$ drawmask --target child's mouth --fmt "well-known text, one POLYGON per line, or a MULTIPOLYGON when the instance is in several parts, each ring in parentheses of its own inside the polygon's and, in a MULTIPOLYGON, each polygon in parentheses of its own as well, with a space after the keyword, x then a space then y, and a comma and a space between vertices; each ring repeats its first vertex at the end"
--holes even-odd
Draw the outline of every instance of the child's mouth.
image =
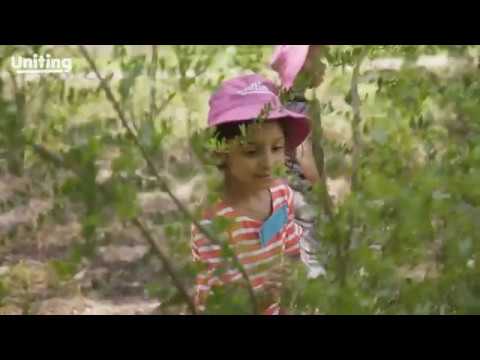
POLYGON ((270 180, 272 179, 272 175, 270 174, 266 174, 268 175, 257 175, 256 177, 263 180, 270 180))

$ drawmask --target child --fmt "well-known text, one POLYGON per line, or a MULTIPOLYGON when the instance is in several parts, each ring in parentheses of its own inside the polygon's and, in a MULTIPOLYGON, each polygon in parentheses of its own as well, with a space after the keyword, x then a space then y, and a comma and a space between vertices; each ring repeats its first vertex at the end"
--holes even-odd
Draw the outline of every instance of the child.
MULTIPOLYGON (((287 109, 306 114, 309 110, 304 94, 306 89, 318 87, 322 83, 326 66, 321 60, 327 49, 324 45, 280 45, 275 49, 270 66, 278 72, 287 100, 287 109)), ((304 230, 302 241, 302 260, 309 269, 309 277, 314 278, 320 275, 325 275, 325 269, 316 258, 315 254, 319 248, 319 243, 314 236, 314 221, 315 215, 313 210, 305 200, 305 196, 311 189, 313 184, 322 180, 322 169, 317 169, 312 149, 311 135, 299 146, 296 152, 288 154, 287 165, 292 176, 291 185, 294 190, 294 200, 296 212, 295 220, 304 230)), ((321 156, 323 157, 323 150, 321 156)))
MULTIPOLYGON (((216 93, 211 97, 208 126, 215 129, 216 138, 226 142, 227 150, 218 154, 221 160, 220 168, 224 174, 224 192, 222 200, 205 212, 201 224, 208 226, 216 216, 225 216, 235 224, 228 231, 228 241, 247 273, 253 290, 259 295, 266 294, 269 301, 263 305, 261 311, 265 314, 280 314, 279 292, 281 278, 279 270, 284 254, 294 256, 300 253, 299 243, 303 229, 294 222, 293 192, 284 181, 275 179, 273 174, 275 167, 285 162, 285 149, 292 151, 304 141, 310 130, 308 118, 303 114, 292 112, 282 106, 274 84, 258 75, 247 75, 238 77, 224 82, 216 93), (255 121, 267 106, 271 109, 264 116, 264 121, 255 121)), ((205 310, 205 303, 212 286, 242 282, 242 274, 234 267, 228 267, 221 255, 221 248, 202 235, 196 227, 192 226, 192 248, 194 259, 205 264, 208 268, 197 276, 196 303, 200 311, 205 310), (228 268, 220 277, 214 271, 223 266, 228 268)))

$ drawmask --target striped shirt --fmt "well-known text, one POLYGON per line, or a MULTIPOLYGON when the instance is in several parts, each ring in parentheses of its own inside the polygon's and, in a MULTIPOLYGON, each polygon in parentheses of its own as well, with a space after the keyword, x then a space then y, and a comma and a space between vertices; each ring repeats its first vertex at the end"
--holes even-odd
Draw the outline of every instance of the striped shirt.
MULTIPOLYGON (((278 233, 262 246, 260 240, 260 230, 264 222, 237 213, 235 209, 221 202, 211 210, 205 213, 200 223, 204 226, 210 225, 214 217, 224 216, 230 220, 232 224, 226 234, 229 243, 247 273, 254 292, 260 292, 264 287, 269 270, 282 262, 283 254, 296 255, 300 254, 300 240, 302 233, 302 228, 294 222, 293 192, 286 183, 277 179, 270 189, 272 204, 272 213, 285 205, 287 209, 287 222, 278 233)), ((241 273, 232 265, 227 265, 225 260, 221 255, 221 246, 211 243, 196 227, 192 225, 192 251, 194 260, 202 262, 207 266, 197 276, 195 299, 196 304, 200 311, 205 310, 205 302, 212 287, 236 282, 240 284, 243 280, 241 273), (222 268, 223 272, 219 276, 218 269, 222 268)), ((262 310, 264 314, 278 314, 280 310, 278 300, 262 310)))

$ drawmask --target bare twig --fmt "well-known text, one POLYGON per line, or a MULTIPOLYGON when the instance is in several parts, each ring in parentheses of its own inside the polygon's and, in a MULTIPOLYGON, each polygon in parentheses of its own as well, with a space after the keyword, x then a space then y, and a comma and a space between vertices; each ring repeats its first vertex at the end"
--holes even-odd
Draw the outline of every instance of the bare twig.
MULTIPOLYGON (((166 192, 178 208, 186 217, 190 221, 195 225, 200 232, 216 245, 221 245, 220 241, 215 238, 204 226, 200 224, 190 212, 179 200, 173 193, 165 181, 160 175, 145 149, 136 136, 130 127, 128 122, 123 112, 115 98, 109 86, 105 82, 98 70, 95 63, 84 46, 80 45, 79 47, 80 51, 87 61, 99 80, 102 88, 105 91, 107 98, 114 108, 118 115, 123 125, 126 129, 131 139, 139 149, 149 168, 158 181, 163 192, 166 192)), ((248 275, 234 252, 232 250, 232 258, 236 266, 246 281, 247 290, 248 290, 254 313, 257 314, 258 310, 257 301, 248 275)))

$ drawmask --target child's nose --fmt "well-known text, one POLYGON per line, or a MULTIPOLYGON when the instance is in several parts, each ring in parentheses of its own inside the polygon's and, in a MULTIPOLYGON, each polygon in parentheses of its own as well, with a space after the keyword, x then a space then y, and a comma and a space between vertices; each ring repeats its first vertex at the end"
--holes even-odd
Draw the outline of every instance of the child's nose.
POLYGON ((262 168, 265 170, 271 171, 273 169, 274 161, 274 155, 273 153, 269 151, 265 151, 264 154, 264 156, 262 158, 262 168))

